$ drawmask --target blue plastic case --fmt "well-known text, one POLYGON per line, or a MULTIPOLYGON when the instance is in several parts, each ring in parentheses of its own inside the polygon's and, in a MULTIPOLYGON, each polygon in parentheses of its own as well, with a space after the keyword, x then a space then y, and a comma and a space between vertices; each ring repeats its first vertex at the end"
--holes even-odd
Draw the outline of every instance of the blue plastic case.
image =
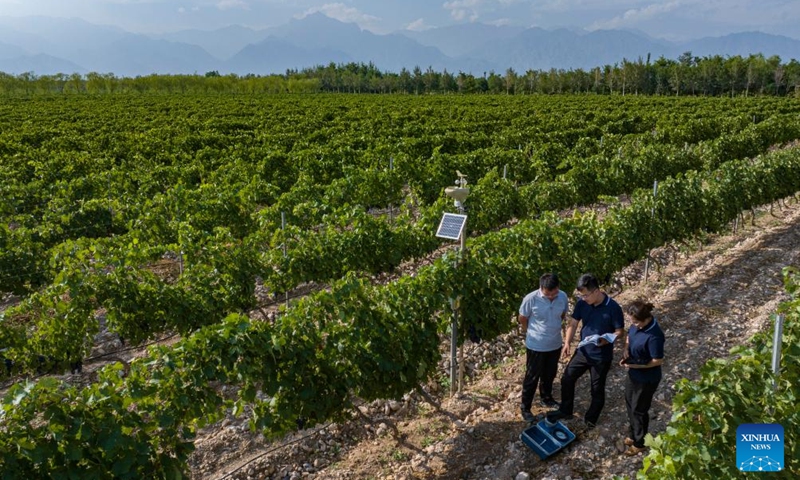
POLYGON ((556 453, 562 449, 576 438, 574 434, 564 425, 560 421, 550 425, 546 420, 541 420, 540 422, 524 430, 520 436, 520 439, 543 460, 556 453))

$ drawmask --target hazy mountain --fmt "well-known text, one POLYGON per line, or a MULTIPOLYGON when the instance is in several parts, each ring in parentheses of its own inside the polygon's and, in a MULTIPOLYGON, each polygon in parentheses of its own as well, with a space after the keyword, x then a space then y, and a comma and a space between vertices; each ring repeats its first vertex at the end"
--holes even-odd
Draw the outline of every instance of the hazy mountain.
POLYGON ((71 62, 44 54, 38 54, 34 55, 28 55, 12 58, 5 59, 0 56, 0 72, 17 75, 28 72, 35 72, 36 75, 52 75, 60 73, 78 73, 82 74, 89 73, 86 69, 71 62))
POLYGON ((446 55, 453 57, 467 56, 471 52, 478 49, 492 46, 515 37, 524 31, 524 27, 500 26, 495 26, 477 23, 470 23, 419 31, 403 31, 402 34, 419 42, 420 44, 437 48, 446 55))
POLYGON ((269 34, 280 38, 287 42, 308 50, 329 49, 346 53, 354 61, 367 63, 371 61, 380 69, 398 72, 404 67, 410 70, 417 66, 424 69, 431 65, 434 69, 452 68, 454 62, 435 47, 424 46, 409 38, 400 34, 378 35, 359 28, 356 24, 339 22, 320 13, 316 13, 297 20, 293 20, 283 26, 268 29, 269 34))
POLYGON ((215 57, 223 60, 228 59, 239 52, 248 45, 259 42, 269 35, 266 32, 236 25, 232 25, 227 27, 211 31, 196 30, 184 30, 159 36, 166 40, 200 46, 210 54, 215 57))
POLYGON ((326 65, 331 62, 337 63, 346 63, 354 60, 345 53, 330 49, 308 49, 300 47, 281 39, 274 37, 270 37, 256 44, 249 45, 236 54, 222 65, 221 73, 235 73, 241 75, 250 73, 261 75, 273 73, 282 73, 289 69, 301 69, 305 67, 312 67, 318 65, 326 65))
POLYGON ((552 68, 579 68, 588 69, 602 65, 619 63, 623 58, 634 59, 640 57, 645 58, 649 52, 655 58, 661 55, 671 56, 672 51, 659 44, 626 31, 598 31, 580 34, 566 29, 550 31, 539 28, 532 28, 524 31, 518 35, 494 45, 487 45, 470 53, 473 58, 490 58, 504 70, 509 67, 521 72, 531 69, 545 70, 552 68))
POLYGON ((36 16, 38 17, 0 17, 0 41, 16 45, 32 53, 43 53, 72 60, 80 64, 80 59, 75 58, 78 51, 89 50, 135 35, 116 27, 97 25, 75 18, 66 19, 36 16))
POLYGON ((683 51, 691 51, 694 56, 725 55, 733 56, 738 55, 746 57, 752 54, 763 53, 765 57, 778 55, 784 63, 793 58, 800 61, 800 41, 787 37, 756 32, 747 32, 728 35, 721 37, 709 37, 682 44, 683 51))
POLYGON ((20 57, 26 55, 27 53, 24 49, 16 45, 9 44, 0 42, 0 59, 10 59, 16 57, 20 57))
POLYGON ((198 73, 202 74, 218 67, 219 62, 199 46, 161 40, 156 40, 140 35, 135 35, 121 39, 99 48, 80 52, 80 56, 84 59, 81 64, 92 71, 103 72, 111 72, 119 76, 128 76, 145 75, 155 73, 165 73, 185 74, 198 73))
POLYGON ((18 18, 0 17, 0 41, 11 43, 29 52, 47 56, 23 57, 18 58, 19 65, 7 64, 7 68, 16 71, 33 71, 38 74, 53 73, 52 68, 57 65, 74 66, 67 73, 88 71, 111 72, 119 76, 132 76, 156 73, 203 73, 217 67, 217 61, 199 46, 154 39, 144 35, 127 32, 119 28, 92 24, 80 19, 61 19, 45 17, 26 17, 18 18), (44 58, 50 59, 42 64, 44 58), (38 65, 42 68, 31 68, 38 65))
POLYGON ((215 69, 225 73, 254 74, 282 73, 286 70, 345 62, 373 62, 380 70, 396 72, 417 67, 480 75, 491 70, 501 74, 510 67, 521 73, 530 69, 573 68, 585 69, 647 57, 676 59, 682 52, 689 51, 696 56, 720 55, 727 56, 763 53, 765 57, 778 54, 784 62, 800 58, 800 40, 755 32, 735 34, 717 38, 706 38, 679 44, 651 38, 641 32, 620 30, 586 31, 565 28, 554 30, 469 24, 412 32, 379 35, 316 13, 280 26, 259 31, 239 26, 232 26, 211 31, 187 30, 156 36, 130 33, 118 28, 91 24, 79 19, 62 19, 42 17, 0 18, 0 58, 5 72, 64 73, 95 71, 123 76, 147 75, 153 73, 204 73, 215 69))

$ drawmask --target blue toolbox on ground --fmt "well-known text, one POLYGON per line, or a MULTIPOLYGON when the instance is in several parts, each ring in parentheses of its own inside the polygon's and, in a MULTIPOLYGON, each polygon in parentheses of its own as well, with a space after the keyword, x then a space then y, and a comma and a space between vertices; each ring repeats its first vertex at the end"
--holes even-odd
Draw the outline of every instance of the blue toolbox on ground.
POLYGON ((554 454, 562 449, 576 438, 574 434, 564 425, 560 422, 550 423, 544 419, 524 430, 519 438, 543 460, 554 454))

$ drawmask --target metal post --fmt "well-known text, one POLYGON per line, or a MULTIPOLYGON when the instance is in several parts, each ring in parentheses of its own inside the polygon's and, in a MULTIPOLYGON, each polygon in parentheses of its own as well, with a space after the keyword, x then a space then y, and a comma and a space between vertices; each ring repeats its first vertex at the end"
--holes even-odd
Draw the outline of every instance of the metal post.
POLYGON ((453 312, 451 328, 450 375, 450 390, 451 396, 455 394, 458 388, 457 373, 457 340, 458 310, 459 298, 451 300, 451 304, 453 312))
POLYGON ((773 391, 777 390, 777 379, 780 372, 780 362, 782 338, 784 318, 784 315, 777 315, 775 325, 773 341, 772 363, 773 381, 773 391))
MULTIPOLYGON (((393 223, 393 206, 390 202, 389 209, 390 222, 393 223)), ((390 156, 389 163, 389 171, 392 172, 393 170, 393 156, 390 156)))
MULTIPOLYGON (((461 295, 455 295, 449 299, 452 312, 450 358, 450 394, 454 395, 462 389, 463 383, 463 346, 458 352, 458 323, 461 295)), ((460 240, 459 254, 454 258, 453 268, 457 269, 463 258, 466 250, 466 220, 465 209, 462 203, 469 194, 469 190, 465 189, 467 181, 464 175, 457 171, 459 177, 456 183, 459 187, 449 187, 445 189, 445 193, 453 198, 460 214, 463 216, 458 239, 460 240)), ((437 236, 453 239, 452 235, 441 235, 437 232, 437 236)))
POLYGON ((110 216, 110 228, 113 221, 113 210, 111 204, 111 171, 108 172, 107 181, 108 186, 107 191, 107 197, 108 209, 110 216))
MULTIPOLYGON (((281 211, 281 229, 285 232, 286 224, 285 212, 281 211)), ((284 236, 284 241, 282 247, 284 259, 288 256, 287 251, 287 242, 284 236)), ((289 299, 288 290, 285 293, 285 304, 288 311, 289 305, 289 299)))
MULTIPOLYGON (((463 388, 463 346, 462 344, 459 350, 458 373, 458 387, 457 391, 461 392, 463 388)), ((460 239, 460 250, 459 261, 463 260, 466 249, 467 221, 465 220, 460 239)), ((460 297, 457 298, 456 312, 460 309, 460 297)), ((459 213, 463 214, 466 210, 462 205, 459 209, 459 213)), ((457 322, 454 322, 454 330, 457 331, 457 322)), ((457 334, 454 338, 454 340, 457 344, 457 334)))
POLYGON ((507 169, 508 165, 506 164, 504 165, 503 174, 503 179, 505 180, 507 177, 507 169))
MULTIPOLYGON (((646 259, 644 277, 644 281, 646 285, 648 281, 650 262, 651 254, 651 250, 648 248, 648 253, 646 259)), ((653 189, 653 198, 655 202, 657 194, 658 181, 655 179, 653 189)), ((651 213, 651 222, 654 218, 655 204, 652 206, 651 213)))
MULTIPOLYGON (((184 263, 182 246, 180 240, 180 234, 179 237, 179 246, 178 244, 179 250, 179 275, 182 275, 184 267, 184 263)), ((178 212, 178 216, 180 216, 180 212, 178 212)))
POLYGON ((464 347, 463 342, 459 347, 458 372, 458 392, 462 392, 464 385, 464 347))

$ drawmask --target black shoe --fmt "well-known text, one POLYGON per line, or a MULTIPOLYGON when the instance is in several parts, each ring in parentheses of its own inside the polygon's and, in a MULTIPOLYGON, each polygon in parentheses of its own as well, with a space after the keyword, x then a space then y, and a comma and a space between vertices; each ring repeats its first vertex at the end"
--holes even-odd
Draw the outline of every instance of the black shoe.
POLYGON ((541 400, 541 404, 546 407, 555 408, 559 408, 560 406, 559 402, 555 401, 552 397, 544 399, 541 400))
POLYGON ((530 410, 531 409, 525 409, 527 408, 523 407, 521 409, 521 414, 524 421, 528 423, 531 423, 535 421, 535 417, 530 410))
POLYGON ((550 423, 554 423, 560 420, 569 420, 574 418, 573 414, 567 414, 559 410, 554 410, 546 414, 546 420, 550 423))

